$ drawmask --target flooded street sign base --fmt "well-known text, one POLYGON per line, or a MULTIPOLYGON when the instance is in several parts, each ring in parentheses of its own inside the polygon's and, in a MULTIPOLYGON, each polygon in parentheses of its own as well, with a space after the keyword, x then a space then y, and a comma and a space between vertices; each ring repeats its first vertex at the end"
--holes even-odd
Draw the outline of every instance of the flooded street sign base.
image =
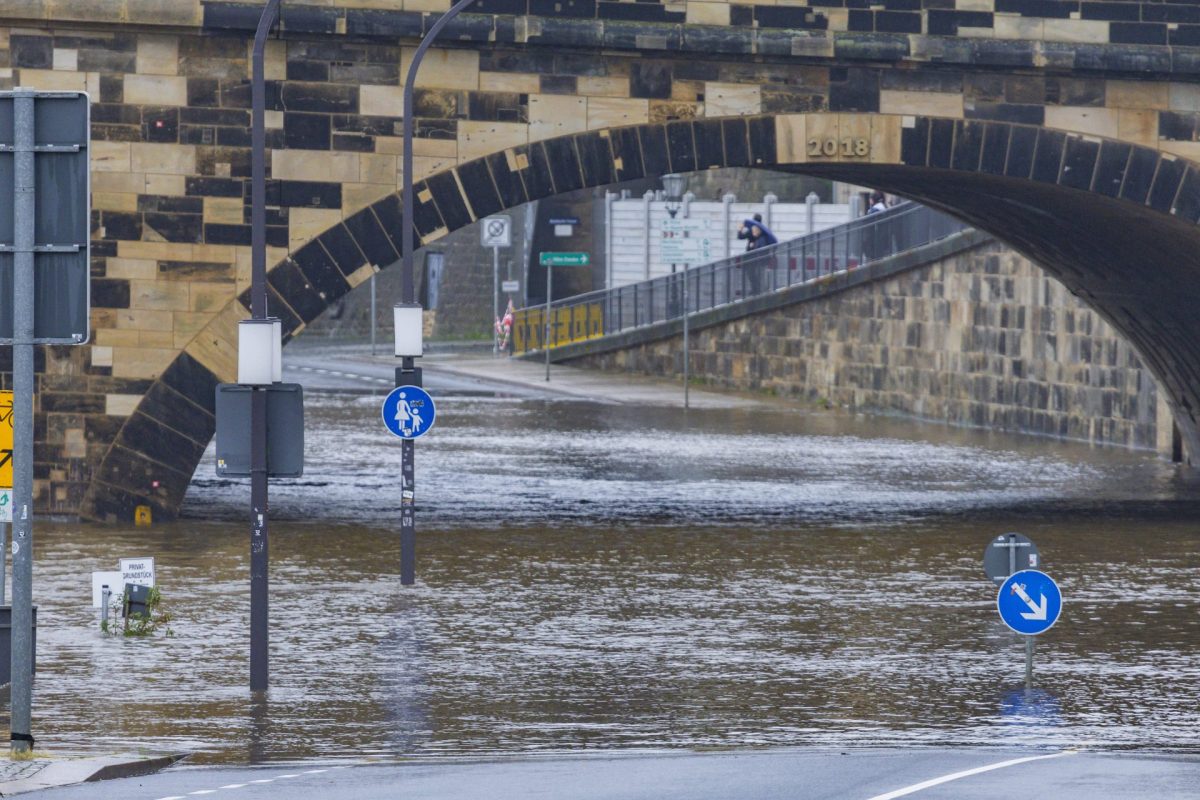
MULTIPOLYGON (((401 472, 400 569, 402 585, 409 586, 415 584, 415 443, 413 438, 404 438, 402 445, 401 472)), ((396 368, 395 379, 397 388, 404 386, 421 387, 422 377, 421 369, 415 367, 413 357, 404 357, 400 368, 396 368)))

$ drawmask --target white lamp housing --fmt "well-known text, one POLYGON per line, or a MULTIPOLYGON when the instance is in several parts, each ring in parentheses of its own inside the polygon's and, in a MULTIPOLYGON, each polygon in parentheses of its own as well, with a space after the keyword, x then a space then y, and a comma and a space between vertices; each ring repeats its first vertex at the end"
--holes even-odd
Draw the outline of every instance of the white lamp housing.
POLYGON ((394 317, 395 357, 421 357, 423 353, 423 308, 418 304, 396 304, 393 309, 394 317))
POLYGON ((282 378, 281 345, 281 321, 277 318, 243 320, 239 323, 238 350, 238 383, 244 385, 264 385, 281 382, 282 378))

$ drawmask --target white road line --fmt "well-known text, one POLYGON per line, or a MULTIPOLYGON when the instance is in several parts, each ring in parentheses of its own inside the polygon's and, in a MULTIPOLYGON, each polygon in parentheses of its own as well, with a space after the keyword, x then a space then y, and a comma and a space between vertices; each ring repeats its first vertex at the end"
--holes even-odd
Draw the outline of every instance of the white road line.
POLYGON ((188 792, 189 796, 204 795, 212 794, 217 792, 219 790, 213 789, 207 789, 205 790, 199 790, 188 792))
POLYGON ((316 774, 323 773, 328 771, 328 769, 314 769, 303 772, 303 774, 316 774))
POLYGON ((259 779, 250 781, 247 783, 254 784, 265 784, 273 782, 276 779, 273 778, 269 779, 259 779))
POLYGON ((978 774, 1034 761, 1058 758, 1066 756, 1075 755, 1077 751, 1064 751, 1059 753, 1019 758, 962 771, 936 778, 869 798, 869 800, 891 800, 921 791, 934 786, 978 774))
POLYGON ((185 800, 185 796, 178 795, 176 796, 168 796, 157 799, 159 800, 185 800))
POLYGON ((238 783, 237 784, 233 784, 225 785, 218 788, 222 789, 232 789, 243 788, 248 784, 242 783, 238 783))
POLYGON ((277 776, 277 779, 286 779, 298 777, 301 775, 297 773, 295 774, 284 774, 277 776))

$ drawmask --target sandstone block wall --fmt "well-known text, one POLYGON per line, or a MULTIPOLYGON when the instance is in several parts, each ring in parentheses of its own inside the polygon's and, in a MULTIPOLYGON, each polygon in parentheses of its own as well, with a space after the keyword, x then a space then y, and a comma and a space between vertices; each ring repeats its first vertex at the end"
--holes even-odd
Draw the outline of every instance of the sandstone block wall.
MULTIPOLYGON (((1187 3, 1081 0, 798 0, 750 3, 481 0, 426 58, 418 85, 414 151, 419 242, 425 246, 489 213, 586 187, 717 167, 785 166, 803 170, 907 164, 913 172, 829 172, 825 177, 879 185, 913 197, 937 199, 953 170, 972 174, 953 199, 963 209, 987 177, 1011 176, 1024 203, 1034 182, 1119 199, 1128 209, 1146 210, 1145 231, 1169 215, 1192 224, 1200 217, 1200 169, 1186 159, 1200 155, 1200 53, 1187 3), (846 138, 856 155, 829 155, 846 138), (929 183, 902 182, 920 172, 929 183)), ((35 470, 39 508, 124 520, 138 503, 172 514, 213 429, 212 386, 236 375, 236 322, 244 316, 249 273, 249 54, 261 3, 217 0, 11 0, 0 4, 0 87, 87 90, 93 99, 93 337, 88 347, 46 350, 40 357, 35 470)), ((399 254, 400 82, 420 38, 449 0, 287 0, 267 51, 268 231, 271 304, 289 338, 399 254)), ((1063 267, 1079 289, 1099 275, 1108 282, 1130 263, 1115 241, 1084 254, 1045 251, 1090 268, 1063 267)), ((1189 365, 1200 358, 1184 341, 1160 365, 1176 409, 1200 409, 1189 365)), ((1146 341, 1161 339, 1180 311, 1157 313, 1177 292, 1127 304, 1146 341)), ((1195 283, 1173 250, 1155 258, 1171 287, 1195 283)), ((1097 236, 1043 232, 1047 240, 1094 242, 1097 236)), ((1011 215, 997 225, 1022 233, 1029 227, 1011 215)), ((1145 236, 1155 244, 1174 241, 1159 228, 1145 236)))
MULTIPOLYGON (((1156 384, 1132 347, 1095 313, 1029 260, 995 241, 897 276, 768 313, 746 317, 691 333, 690 370, 699 380, 722 388, 765 392, 868 411, 893 412, 961 425, 1040 434, 1136 448, 1156 448, 1161 434, 1170 435, 1170 414, 1160 412, 1156 384)), ((573 364, 653 375, 680 375, 682 338, 677 336, 621 351, 584 357, 573 364)))

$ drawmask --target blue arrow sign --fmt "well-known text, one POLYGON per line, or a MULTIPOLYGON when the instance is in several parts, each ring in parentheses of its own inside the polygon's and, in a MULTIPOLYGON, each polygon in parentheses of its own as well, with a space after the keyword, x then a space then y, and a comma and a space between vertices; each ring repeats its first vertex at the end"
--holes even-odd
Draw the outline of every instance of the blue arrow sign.
POLYGON ((1051 577, 1037 570, 1027 569, 1012 574, 1000 587, 997 598, 997 608, 1003 622, 1015 632, 1028 635, 1036 635, 1044 632, 1053 626, 1062 611, 1062 596, 1058 586, 1051 577))
POLYGON ((392 434, 403 439, 415 439, 427 433, 433 426, 436 416, 435 405, 430 395, 420 387, 408 385, 395 388, 386 397, 382 406, 382 416, 384 424, 392 434))

